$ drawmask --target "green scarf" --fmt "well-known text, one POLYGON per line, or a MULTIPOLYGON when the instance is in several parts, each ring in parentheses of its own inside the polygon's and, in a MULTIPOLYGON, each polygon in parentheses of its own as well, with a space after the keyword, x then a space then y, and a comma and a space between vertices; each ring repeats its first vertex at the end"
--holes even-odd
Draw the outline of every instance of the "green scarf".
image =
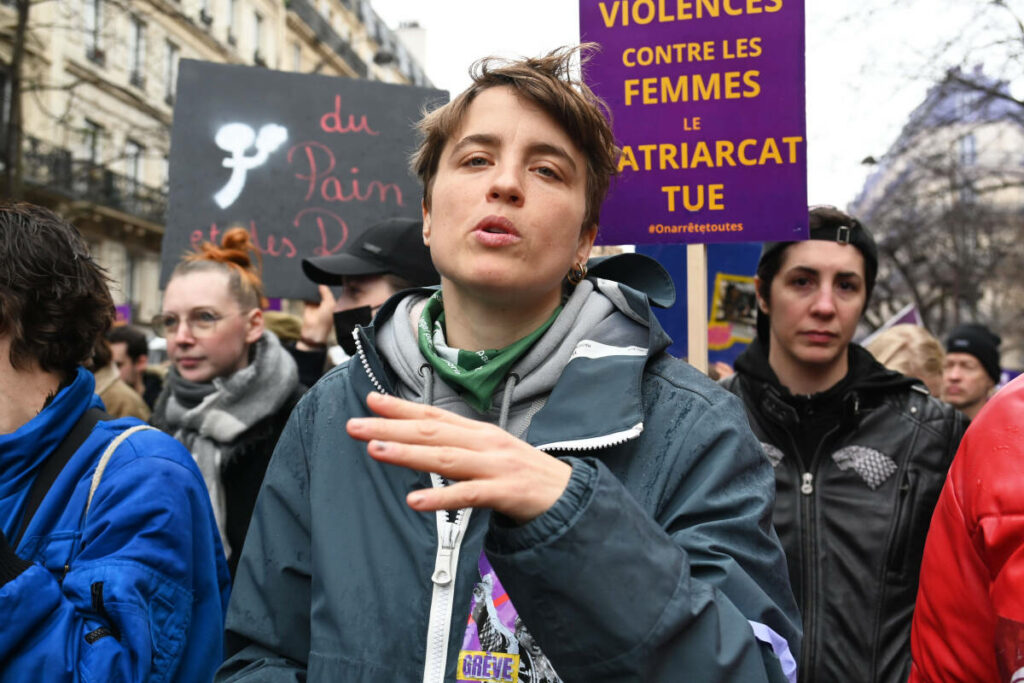
POLYGON ((561 304, 542 325, 530 334, 501 349, 472 352, 448 347, 445 336, 445 316, 443 308, 442 291, 438 291, 427 300, 418 324, 418 343, 422 354, 443 380, 455 389, 467 404, 480 413, 485 413, 491 408, 493 393, 506 376, 511 367, 552 324, 562 309, 561 304))

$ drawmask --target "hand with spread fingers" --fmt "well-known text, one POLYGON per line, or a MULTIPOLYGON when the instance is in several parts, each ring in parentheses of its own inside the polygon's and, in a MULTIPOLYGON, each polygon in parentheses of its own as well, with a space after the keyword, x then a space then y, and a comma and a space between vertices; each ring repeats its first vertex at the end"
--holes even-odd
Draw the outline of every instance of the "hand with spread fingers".
POLYGON ((379 461, 420 471, 437 473, 453 481, 450 486, 414 491, 407 496, 407 504, 414 509, 424 511, 467 507, 486 507, 502 513, 520 524, 526 523, 548 510, 564 492, 571 475, 571 466, 531 446, 494 425, 465 418, 444 410, 372 392, 367 398, 367 406, 380 417, 350 419, 347 424, 348 434, 355 439, 367 442, 369 455, 379 461))

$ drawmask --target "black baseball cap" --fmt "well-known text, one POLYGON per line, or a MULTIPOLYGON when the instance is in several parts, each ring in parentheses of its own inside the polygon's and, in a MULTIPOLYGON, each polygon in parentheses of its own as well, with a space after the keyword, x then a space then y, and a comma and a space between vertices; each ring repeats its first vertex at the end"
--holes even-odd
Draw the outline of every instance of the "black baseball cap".
MULTIPOLYGON (((809 240, 833 241, 842 244, 849 244, 857 248, 864 258, 866 287, 869 293, 873 290, 878 268, 878 249, 870 231, 855 218, 831 206, 813 207, 809 213, 809 240)), ((794 243, 790 240, 780 242, 764 242, 759 260, 758 266, 770 255, 794 243)))
POLYGON ((429 250, 423 243, 422 219, 392 218, 373 225, 345 244, 339 252, 329 255, 303 259, 302 265, 305 275, 316 284, 341 285, 343 276, 393 274, 406 280, 416 286, 438 285, 440 278, 433 265, 429 250))

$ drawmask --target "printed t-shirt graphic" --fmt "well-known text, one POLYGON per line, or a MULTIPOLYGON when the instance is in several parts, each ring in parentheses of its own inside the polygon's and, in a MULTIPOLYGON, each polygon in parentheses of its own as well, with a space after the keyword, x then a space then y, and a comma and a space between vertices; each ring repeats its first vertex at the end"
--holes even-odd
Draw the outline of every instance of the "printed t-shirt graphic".
POLYGON ((457 667, 457 681, 465 683, 562 683, 549 661, 527 630, 485 555, 481 553, 479 564, 480 580, 473 589, 470 613, 457 667))

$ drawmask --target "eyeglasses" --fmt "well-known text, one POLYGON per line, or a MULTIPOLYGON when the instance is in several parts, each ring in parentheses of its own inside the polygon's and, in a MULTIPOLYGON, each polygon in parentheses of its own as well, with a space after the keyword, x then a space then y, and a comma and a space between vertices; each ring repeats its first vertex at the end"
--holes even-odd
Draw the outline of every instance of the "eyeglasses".
MULTIPOLYGON (((221 315, 211 310, 205 309, 189 311, 185 319, 185 323, 192 335, 197 338, 210 336, 214 332, 219 321, 227 318, 246 314, 242 312, 226 315, 221 315)), ((151 323, 154 330, 159 336, 167 337, 177 333, 181 320, 176 314, 159 314, 152 319, 151 323)))

